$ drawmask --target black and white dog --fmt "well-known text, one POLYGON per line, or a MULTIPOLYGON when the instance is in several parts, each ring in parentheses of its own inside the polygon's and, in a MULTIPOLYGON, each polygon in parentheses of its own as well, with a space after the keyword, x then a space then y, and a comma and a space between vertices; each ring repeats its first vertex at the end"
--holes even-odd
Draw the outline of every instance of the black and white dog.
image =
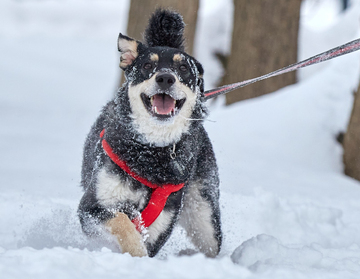
POLYGON ((85 191, 80 203, 78 211, 83 231, 90 236, 97 235, 101 229, 114 236, 122 252, 128 252, 134 256, 154 256, 165 243, 177 222, 183 226, 194 245, 203 253, 210 257, 215 257, 219 252, 222 240, 219 205, 219 183, 217 166, 211 143, 201 123, 208 113, 204 102, 203 69, 200 63, 184 52, 183 21, 181 15, 171 11, 158 9, 151 17, 145 33, 145 44, 120 34, 118 41, 118 48, 121 54, 120 66, 125 72, 126 82, 112 101, 107 104, 91 129, 85 143, 82 172, 82 185, 85 191))

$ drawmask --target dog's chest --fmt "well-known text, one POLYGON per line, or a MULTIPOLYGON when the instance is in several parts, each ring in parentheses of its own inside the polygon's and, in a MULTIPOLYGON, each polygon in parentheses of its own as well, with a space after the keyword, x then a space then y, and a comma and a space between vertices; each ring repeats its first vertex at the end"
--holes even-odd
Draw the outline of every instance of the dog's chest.
POLYGON ((196 149, 190 142, 186 141, 165 147, 152 147, 141 145, 125 139, 117 139, 113 137, 109 137, 109 144, 113 146, 113 150, 127 165, 134 173, 156 185, 171 184, 178 184, 186 182, 191 175, 192 167, 194 166, 196 154, 196 149))
POLYGON ((120 176, 109 172, 103 167, 98 173, 97 177, 96 190, 96 195, 97 199, 101 205, 115 209, 119 204, 129 203, 133 205, 137 205, 138 208, 143 208, 147 201, 149 195, 149 191, 144 188, 140 188, 135 190, 131 185, 131 181, 127 179, 120 178, 120 176))

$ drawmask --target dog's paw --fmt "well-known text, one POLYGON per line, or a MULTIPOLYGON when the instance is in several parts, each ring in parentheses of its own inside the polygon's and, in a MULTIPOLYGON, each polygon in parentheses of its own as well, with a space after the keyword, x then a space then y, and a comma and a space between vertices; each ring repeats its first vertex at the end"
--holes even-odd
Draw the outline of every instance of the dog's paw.
POLYGON ((132 256, 137 257, 143 257, 148 255, 143 239, 140 233, 136 229, 134 225, 130 220, 126 214, 118 212, 115 217, 111 219, 106 223, 106 227, 109 231, 112 234, 116 237, 121 249, 122 253, 128 253, 132 256))

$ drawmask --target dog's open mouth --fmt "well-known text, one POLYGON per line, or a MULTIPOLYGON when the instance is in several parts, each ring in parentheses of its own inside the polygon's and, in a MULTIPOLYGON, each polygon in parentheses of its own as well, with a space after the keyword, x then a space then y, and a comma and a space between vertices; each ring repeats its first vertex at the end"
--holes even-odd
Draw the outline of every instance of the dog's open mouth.
POLYGON ((179 99, 181 100, 176 100, 169 95, 164 93, 162 93, 156 94, 150 97, 143 93, 141 93, 141 98, 143 102, 146 109, 153 115, 159 118, 169 118, 175 116, 181 109, 186 99, 187 98, 179 99))

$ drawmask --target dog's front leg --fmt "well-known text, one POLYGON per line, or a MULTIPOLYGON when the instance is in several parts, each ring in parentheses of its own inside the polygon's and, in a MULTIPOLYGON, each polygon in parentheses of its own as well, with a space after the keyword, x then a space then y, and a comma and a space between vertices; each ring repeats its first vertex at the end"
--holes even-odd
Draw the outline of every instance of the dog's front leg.
POLYGON ((220 250, 222 238, 220 219, 220 214, 218 200, 218 195, 214 194, 217 190, 212 191, 211 188, 217 185, 208 185, 204 187, 203 183, 195 183, 193 184, 189 184, 188 192, 185 194, 183 207, 179 222, 185 229, 193 244, 204 254, 209 257, 216 257, 220 250), (209 186, 210 190, 207 189, 209 186))
POLYGON ((141 235, 136 229, 134 225, 130 220, 126 214, 120 212, 115 215, 115 217, 106 222, 106 226, 110 233, 114 235, 117 239, 123 253, 128 253, 132 256, 142 257, 148 255, 141 235))

